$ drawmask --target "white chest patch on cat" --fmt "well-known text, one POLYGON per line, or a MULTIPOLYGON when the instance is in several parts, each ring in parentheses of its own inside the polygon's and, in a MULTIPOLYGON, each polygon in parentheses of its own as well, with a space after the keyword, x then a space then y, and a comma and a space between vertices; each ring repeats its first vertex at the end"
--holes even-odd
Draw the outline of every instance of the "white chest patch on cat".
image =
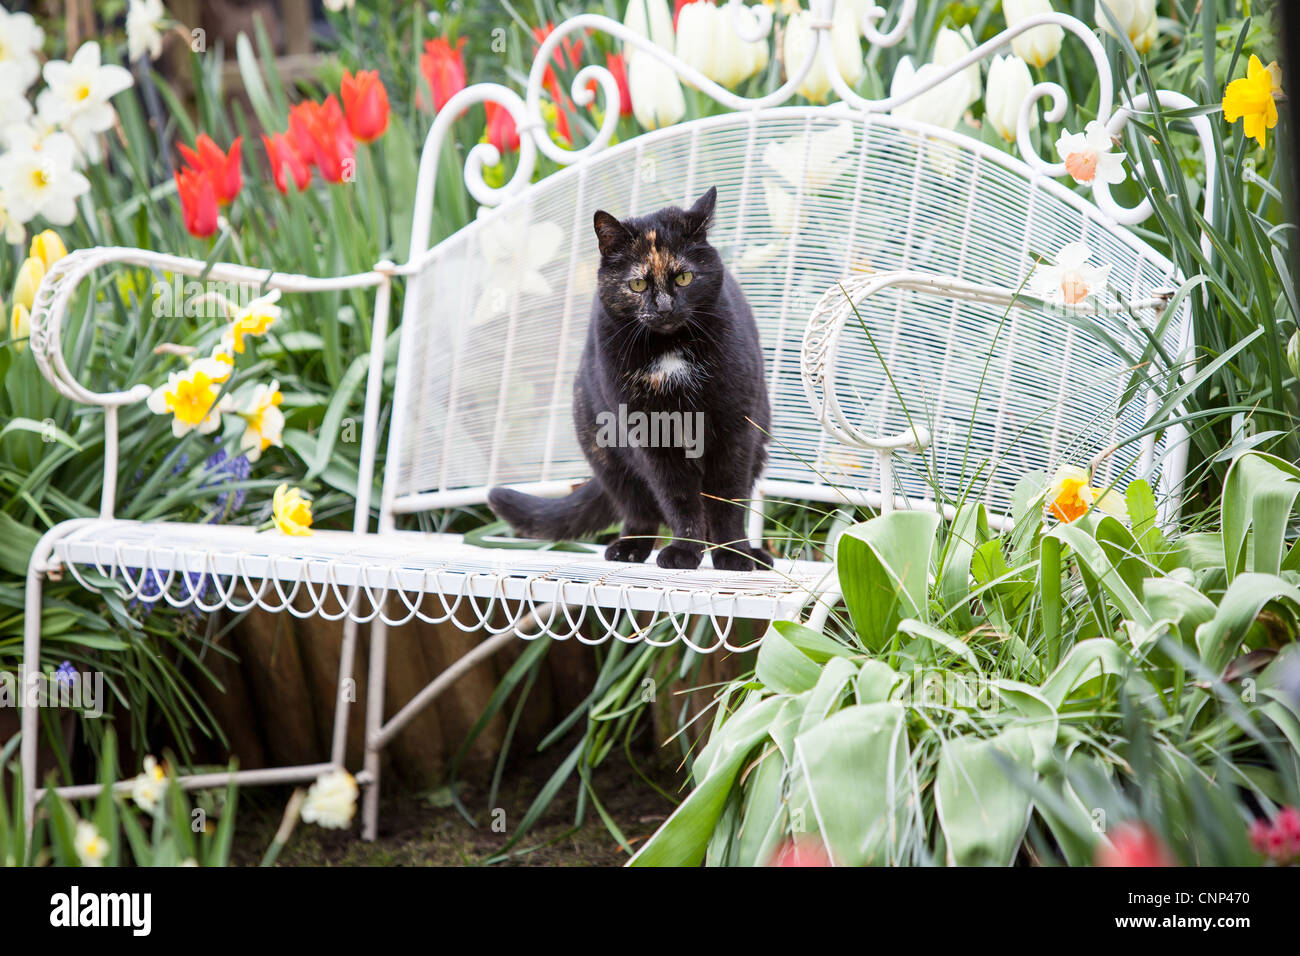
POLYGON ((643 384, 656 391, 669 387, 686 385, 694 379, 697 369, 678 352, 664 353, 654 364, 648 366, 642 377, 643 384))

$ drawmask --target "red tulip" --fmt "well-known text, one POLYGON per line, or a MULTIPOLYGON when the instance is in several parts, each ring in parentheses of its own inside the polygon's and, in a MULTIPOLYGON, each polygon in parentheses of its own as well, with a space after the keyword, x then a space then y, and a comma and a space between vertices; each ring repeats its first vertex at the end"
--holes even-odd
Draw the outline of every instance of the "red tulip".
POLYGON ((508 109, 495 101, 485 101, 487 120, 486 133, 488 142, 504 154, 518 150, 520 145, 520 141, 515 122, 508 109))
POLYGON ((242 137, 236 137, 227 154, 206 134, 199 134, 196 143, 196 151, 178 142, 177 148, 192 169, 206 173, 210 178, 218 203, 222 205, 230 204, 237 195, 242 185, 240 162, 242 137))
POLYGON ((1096 856, 1097 865, 1104 867, 1172 867, 1177 865, 1163 841, 1144 824, 1126 823, 1117 828, 1109 844, 1103 842, 1098 848, 1096 856))
MULTIPOLYGON (((629 88, 624 55, 620 54, 606 53, 607 67, 614 76, 617 82, 619 91, 619 107, 620 115, 624 117, 631 116, 633 111, 629 88)), ((588 83, 587 89, 595 94, 597 90, 597 82, 593 80, 588 83)))
MULTIPOLYGON (((562 69, 576 70, 580 63, 583 39, 566 36, 559 44, 552 57, 551 63, 558 64, 562 69)), ((554 30, 554 24, 548 21, 546 24, 533 28, 532 34, 539 47, 554 30)), ((548 64, 543 76, 543 85, 549 89, 553 87, 558 88, 558 81, 552 67, 548 64)), ((553 91, 552 95, 558 100, 553 91)))
POLYGON ((208 238, 216 232, 218 223, 218 200, 211 176, 205 171, 184 167, 174 173, 182 209, 185 228, 197 238, 208 238))
POLYGON ((363 142, 373 141, 385 132, 389 118, 389 103, 385 87, 379 79, 377 71, 359 71, 354 75, 344 71, 341 88, 341 96, 349 129, 355 138, 363 142))
MULTIPOLYGON (((420 70, 433 97, 434 112, 440 111, 449 99, 465 87, 467 82, 463 54, 466 39, 462 37, 453 48, 446 39, 441 37, 426 41, 424 50, 420 58, 420 70)), ((423 89, 417 102, 423 105, 423 89)))
POLYGON ((355 143, 337 99, 332 94, 321 104, 306 102, 299 104, 290 110, 290 128, 288 136, 301 155, 319 168, 323 178, 330 182, 339 183, 352 177, 355 143))
POLYGON ((288 190, 286 171, 292 176, 297 191, 302 192, 310 182, 311 172, 308 163, 299 153, 294 143, 286 133, 262 137, 271 166, 275 184, 281 192, 287 194, 288 190))
POLYGON ((831 858, 823 845, 819 841, 805 839, 798 841, 791 840, 782 845, 773 856, 767 865, 775 867, 828 867, 833 865, 831 858))

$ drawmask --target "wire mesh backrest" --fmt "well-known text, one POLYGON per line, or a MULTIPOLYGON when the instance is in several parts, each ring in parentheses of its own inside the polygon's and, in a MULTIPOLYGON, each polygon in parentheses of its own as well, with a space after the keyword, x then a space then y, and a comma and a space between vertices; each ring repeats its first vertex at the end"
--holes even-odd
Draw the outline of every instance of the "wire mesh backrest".
MULTIPOLYGON (((803 327, 818 298, 839 279, 901 267, 1016 288, 1031 267, 1031 254, 1049 255, 1080 238, 1112 267, 1110 287, 1132 297, 1170 283, 1172 266, 1128 231, 1103 224, 1097 209, 1054 182, 1034 176, 1017 160, 957 136, 942 140, 890 119, 804 106, 710 117, 635 138, 530 187, 436 247, 422 273, 403 325, 396 416, 402 416, 390 501, 440 491, 464 500, 493 484, 579 480, 590 474, 574 436, 570 410, 572 385, 593 299, 598 256, 590 218, 597 207, 623 217, 690 202, 711 185, 720 190, 711 238, 744 288, 760 327, 775 418, 767 480, 799 484, 813 498, 835 500, 828 483, 866 490, 875 486, 875 461, 829 439, 811 416, 800 378, 799 352, 803 327)), ((939 443, 975 428, 981 439, 961 467, 989 475, 991 462, 1015 460, 981 487, 990 504, 1004 506, 1022 469, 1046 469, 1063 456, 1085 460, 1124 431, 1136 431, 1140 402, 1113 414, 1125 362, 1075 328, 1039 324, 971 304, 926 303, 895 293, 874 300, 864 314, 875 347, 863 335, 845 345, 846 385, 856 390, 882 434, 906 425, 898 396, 939 423, 939 443), (889 365, 893 385, 875 353, 878 348, 889 365), (978 404, 971 383, 983 377, 978 404)), ((1172 348, 1183 332, 1175 321, 1166 336, 1172 348)), ((944 483, 960 481, 949 464, 944 483)))

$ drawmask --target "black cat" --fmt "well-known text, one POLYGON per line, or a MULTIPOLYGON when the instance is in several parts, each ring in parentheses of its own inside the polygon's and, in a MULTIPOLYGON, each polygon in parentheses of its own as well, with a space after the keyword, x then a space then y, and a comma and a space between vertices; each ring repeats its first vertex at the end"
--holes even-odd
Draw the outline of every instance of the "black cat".
POLYGON ((718 192, 711 187, 689 210, 671 206, 649 215, 620 221, 602 210, 593 215, 601 258, 596 299, 574 389, 574 417, 578 439, 595 476, 562 499, 544 499, 497 486, 487 497, 493 511, 525 536, 556 540, 594 533, 621 519, 622 535, 605 550, 609 560, 641 562, 650 554, 661 524, 669 526, 675 540, 659 552, 657 562, 663 568, 698 568, 707 542, 715 569, 752 570, 756 564, 770 566, 772 557, 746 540, 747 502, 765 461, 770 412, 757 327, 742 291, 706 238, 718 192))

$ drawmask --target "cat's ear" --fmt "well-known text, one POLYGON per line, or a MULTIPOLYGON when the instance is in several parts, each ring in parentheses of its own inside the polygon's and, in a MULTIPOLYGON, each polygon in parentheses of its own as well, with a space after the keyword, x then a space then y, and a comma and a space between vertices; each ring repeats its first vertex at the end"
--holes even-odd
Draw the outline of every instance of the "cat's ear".
POLYGON ((689 224, 688 234, 694 237, 702 237, 707 231, 711 224, 716 205, 717 193, 717 187, 710 187, 692 206, 686 213, 689 224))
POLYGON ((602 210, 597 210, 594 215, 593 225, 598 241, 599 250, 602 256, 610 256, 617 252, 632 239, 632 233, 617 218, 602 210))

